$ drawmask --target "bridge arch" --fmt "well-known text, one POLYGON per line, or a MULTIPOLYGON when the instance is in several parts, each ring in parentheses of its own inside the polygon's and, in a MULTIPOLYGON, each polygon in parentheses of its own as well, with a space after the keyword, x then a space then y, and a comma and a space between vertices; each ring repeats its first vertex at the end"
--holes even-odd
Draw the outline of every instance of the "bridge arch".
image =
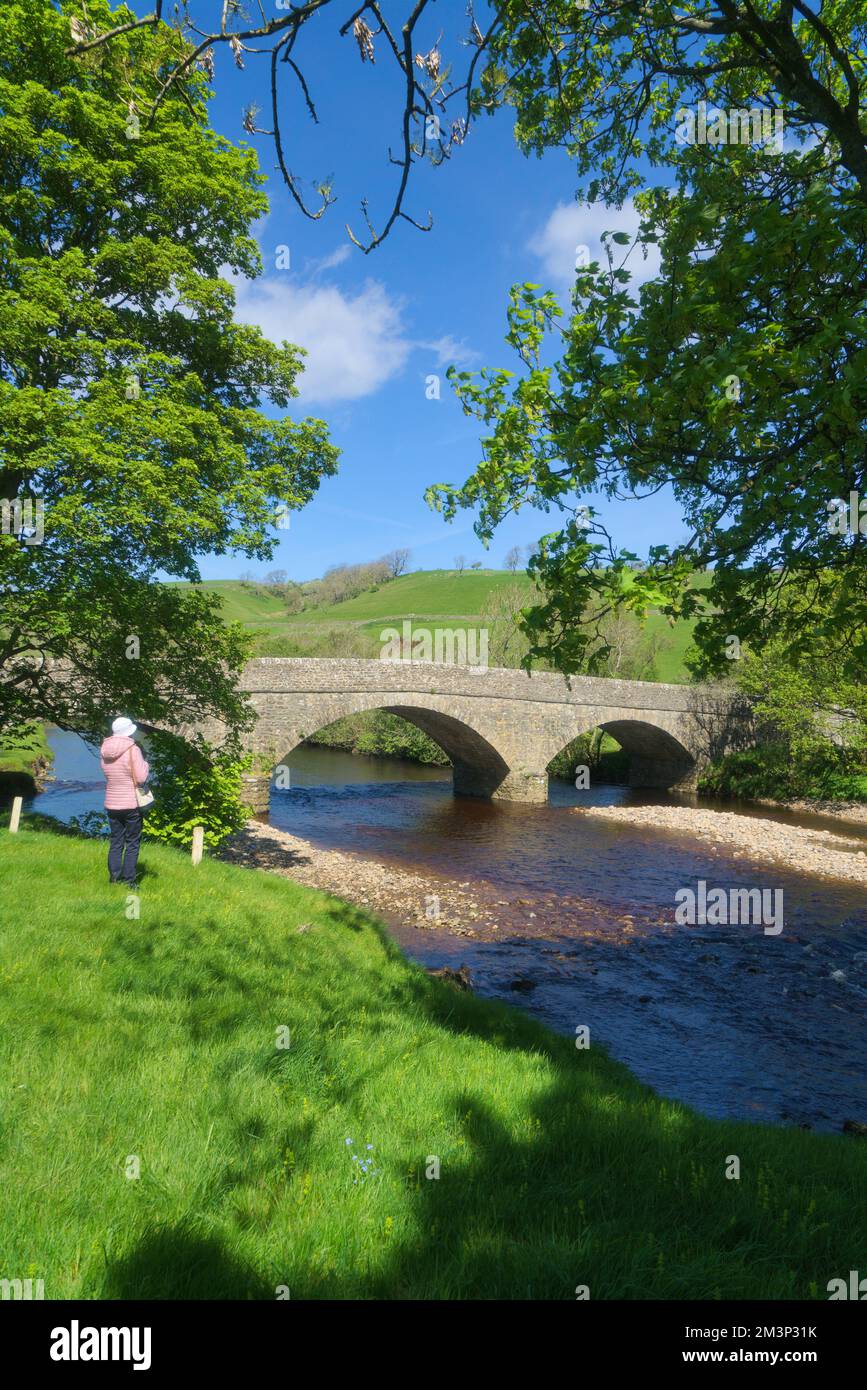
MULTIPOLYGON (((626 718, 619 712, 613 712, 606 718, 606 711, 600 711, 600 718, 591 728, 599 728, 614 738, 629 758, 629 785, 636 788, 640 787, 667 789, 690 779, 696 769, 696 759, 680 739, 661 725, 648 718, 626 718)), ((586 727, 575 732, 554 751, 549 764, 575 739, 592 731, 586 727)))
POLYGON ((328 716, 320 719, 315 728, 296 729, 281 737, 278 744, 283 762, 311 735, 340 719, 361 713, 380 711, 398 716, 419 729, 439 745, 451 762, 453 770, 453 789, 456 794, 486 797, 493 796, 509 776, 510 768, 503 756, 483 734, 465 719, 458 718, 437 707, 411 703, 387 703, 357 695, 340 702, 342 707, 336 713, 333 703, 329 702, 328 716))
MULTIPOLYGON (((691 784, 702 765, 733 746, 744 746, 755 738, 751 715, 724 690, 579 676, 566 678, 555 673, 473 668, 448 663, 351 659, 262 657, 248 663, 241 684, 257 718, 244 742, 256 757, 256 795, 265 787, 263 810, 267 807, 266 768, 310 735, 343 717, 367 710, 385 710, 405 718, 437 741, 454 763, 454 791, 507 800, 543 803, 547 797, 547 767, 552 758, 582 731, 602 726, 630 754, 632 785, 660 788, 691 784)), ((202 728, 211 741, 219 742, 218 729, 202 728)))

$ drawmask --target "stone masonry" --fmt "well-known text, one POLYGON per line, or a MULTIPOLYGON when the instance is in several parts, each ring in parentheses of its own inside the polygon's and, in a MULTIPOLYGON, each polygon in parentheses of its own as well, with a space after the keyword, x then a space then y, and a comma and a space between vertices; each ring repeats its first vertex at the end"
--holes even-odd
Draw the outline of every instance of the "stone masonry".
MULTIPOLYGON (((257 773, 248 780, 249 798, 257 811, 268 810, 269 769, 285 761, 295 746, 334 720, 363 710, 382 709, 406 718, 437 741, 454 763, 454 793, 540 803, 547 798, 547 764, 572 738, 599 725, 610 733, 631 756, 630 784, 637 787, 689 787, 707 760, 755 741, 750 711, 734 694, 719 687, 672 685, 493 668, 484 670, 453 664, 412 661, 264 657, 249 662, 240 681, 258 717, 246 745, 256 755, 257 773)), ((204 730, 211 739, 220 735, 212 725, 204 730)))

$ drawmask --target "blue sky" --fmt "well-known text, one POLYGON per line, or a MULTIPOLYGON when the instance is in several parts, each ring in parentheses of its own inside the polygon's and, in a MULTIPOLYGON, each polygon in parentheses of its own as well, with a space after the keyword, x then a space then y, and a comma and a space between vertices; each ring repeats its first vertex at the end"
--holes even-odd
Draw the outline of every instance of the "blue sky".
MULTIPOLYGON (((568 294, 577 245, 586 242, 595 258, 602 229, 634 228, 632 212, 580 207, 574 202, 575 173, 564 153, 527 159, 515 148, 509 111, 474 124, 466 141, 441 168, 415 165, 405 210, 422 222, 433 213, 433 229, 425 234, 400 221, 380 248, 366 256, 348 242, 346 221, 360 238, 365 230, 359 202, 366 196, 374 226, 380 226, 390 207, 397 168, 388 164, 387 147, 397 148, 403 104, 398 70, 377 39, 375 66, 362 62, 352 35, 340 39, 338 29, 353 7, 334 4, 305 26, 293 55, 305 75, 320 121, 314 125, 290 71, 284 68, 280 115, 288 164, 315 202, 314 183, 332 175, 337 201, 320 221, 310 222, 297 210, 277 170, 272 140, 243 133, 243 109, 253 101, 262 107, 255 124, 270 130, 269 57, 249 53, 240 72, 227 46, 217 46, 212 125, 231 140, 253 144, 268 180, 271 214, 256 228, 266 269, 260 281, 238 283, 238 317, 309 349, 294 415, 321 416, 342 452, 338 476, 324 481, 315 501, 292 517, 268 566, 252 563, 242 556, 204 557, 203 578, 226 578, 279 566, 299 581, 322 573, 329 565, 369 560, 398 546, 411 548, 411 568, 451 567, 457 554, 500 567, 510 546, 530 544, 557 525, 557 515, 526 511, 502 524, 488 553, 474 535, 470 512, 447 524, 423 502, 424 489, 433 482, 462 482, 479 460, 479 425, 463 415, 445 379, 446 367, 518 366, 503 337, 510 284, 527 279, 568 294), (440 400, 429 399, 425 381, 440 376, 440 400), (277 269, 279 247, 289 247, 290 269, 277 269)), ((619 544, 643 554, 650 544, 681 537, 680 513, 669 495, 636 503, 596 503, 619 544)), ((464 0, 439 0, 417 47, 431 47, 441 30, 440 51, 457 75, 468 62, 464 0)), ((218 5, 191 0, 190 14, 211 24, 218 5)), ((384 6, 390 17, 404 14, 406 0, 384 6)), ((262 0, 266 14, 281 12, 272 0, 262 0)))

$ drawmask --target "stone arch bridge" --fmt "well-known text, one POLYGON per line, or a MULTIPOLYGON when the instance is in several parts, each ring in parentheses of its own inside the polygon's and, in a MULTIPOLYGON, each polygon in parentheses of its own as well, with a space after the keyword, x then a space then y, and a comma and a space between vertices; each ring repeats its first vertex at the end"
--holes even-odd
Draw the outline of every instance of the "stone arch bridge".
POLYGON ((547 764, 571 739, 600 725, 630 754, 630 784, 637 787, 691 787, 704 763, 730 749, 747 746, 754 741, 750 711, 735 695, 718 687, 673 685, 494 668, 484 670, 453 664, 403 660, 264 658, 247 663, 240 684, 256 713, 257 722, 246 738, 246 747, 257 755, 258 773, 248 779, 248 798, 258 812, 267 810, 270 778, 264 768, 283 762, 297 744, 340 717, 375 708, 399 715, 424 731, 441 746, 453 763, 455 794, 544 803, 547 797, 547 764))

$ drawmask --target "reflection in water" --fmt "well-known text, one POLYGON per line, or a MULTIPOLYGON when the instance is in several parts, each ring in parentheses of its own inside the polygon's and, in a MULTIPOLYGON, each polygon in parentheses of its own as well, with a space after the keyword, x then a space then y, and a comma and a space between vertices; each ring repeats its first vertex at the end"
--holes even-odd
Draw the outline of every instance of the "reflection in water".
MULTIPOLYGON (((846 1117, 867 1121, 867 1078, 862 1064, 867 996, 867 903, 856 885, 817 879, 769 866, 761 868, 685 836, 572 816, 570 805, 667 800, 615 786, 580 793, 568 784, 553 784, 548 807, 452 798, 449 771, 307 747, 289 758, 291 788, 272 791, 271 823, 326 847, 340 848, 479 886, 501 904, 501 941, 472 941, 394 924, 394 932, 410 954, 430 965, 467 963, 478 993, 516 1001, 560 1031, 572 1034, 578 1024, 589 1024, 592 1037, 661 1093, 680 1098, 709 1114, 838 1128, 846 1117), (703 878, 712 886, 783 888, 786 926, 778 938, 749 927, 679 927, 671 919, 676 890, 703 878), (509 987, 519 978, 527 982, 521 994, 509 987)), ((38 809, 63 817, 101 806, 102 786, 96 756, 71 735, 54 734, 57 782, 34 801, 38 809)), ((781 812, 773 818, 829 828, 828 820, 781 812)))

